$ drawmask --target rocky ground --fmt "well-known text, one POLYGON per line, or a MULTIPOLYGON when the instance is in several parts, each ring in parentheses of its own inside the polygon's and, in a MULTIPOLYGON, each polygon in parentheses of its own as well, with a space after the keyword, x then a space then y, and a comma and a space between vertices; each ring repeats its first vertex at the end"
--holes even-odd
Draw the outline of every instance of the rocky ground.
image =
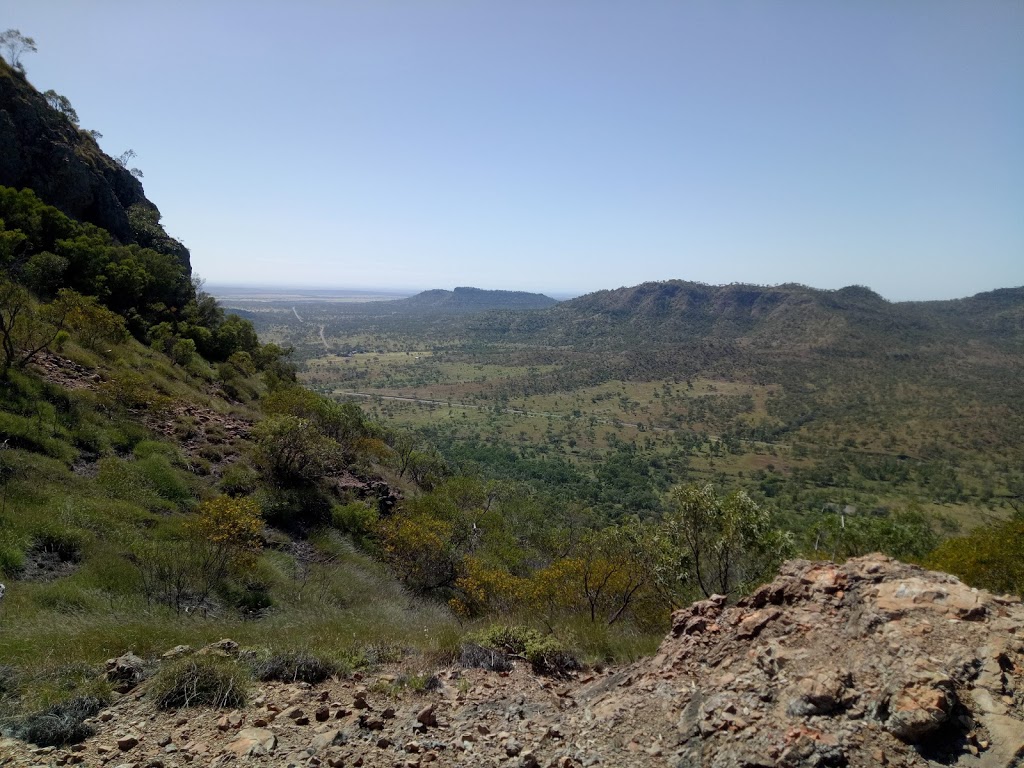
POLYGON ((568 681, 539 678, 522 667, 507 674, 454 668, 439 672, 436 688, 420 693, 398 688, 387 673, 320 684, 263 684, 247 708, 229 712, 198 709, 158 712, 147 699, 143 683, 92 720, 97 735, 69 748, 38 748, 12 740, 0 741, 0 766, 102 765, 146 767, 250 765, 399 767, 438 766, 746 766, 1024 766, 1024 608, 1018 599, 972 590, 953 578, 873 555, 840 565, 792 560, 774 581, 733 607, 716 597, 674 614, 672 630, 654 658, 604 673, 585 672, 568 681))

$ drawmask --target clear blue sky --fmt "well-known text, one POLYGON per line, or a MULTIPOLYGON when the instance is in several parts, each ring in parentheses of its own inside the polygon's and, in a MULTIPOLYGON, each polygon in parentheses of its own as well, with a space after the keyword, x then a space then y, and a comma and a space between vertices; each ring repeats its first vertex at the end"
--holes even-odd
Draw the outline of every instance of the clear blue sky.
POLYGON ((730 2, 561 0, 255 1, 4 0, 0 22, 35 38, 40 51, 23 59, 32 83, 67 96, 110 154, 135 149, 148 195, 163 211, 166 228, 192 249, 194 271, 214 283, 400 288, 477 287, 580 292, 673 277, 709 282, 802 283, 827 288, 864 283, 891 299, 946 298, 1024 283, 1024 3, 1019 0, 803 0, 730 2))

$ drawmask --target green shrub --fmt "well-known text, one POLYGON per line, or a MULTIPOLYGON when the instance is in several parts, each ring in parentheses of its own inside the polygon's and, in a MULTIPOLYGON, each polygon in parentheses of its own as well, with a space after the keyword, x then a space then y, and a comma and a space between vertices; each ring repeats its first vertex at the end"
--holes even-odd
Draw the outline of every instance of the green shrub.
POLYGON ((160 497, 166 500, 180 505, 193 498, 191 490, 178 471, 174 469, 166 456, 156 455, 151 455, 136 462, 138 472, 143 482, 147 485, 160 497))
POLYGON ((220 481, 220 488, 224 494, 233 496, 248 495, 252 493, 258 488, 259 476, 251 466, 242 462, 235 462, 225 468, 220 481))
POLYGON ((6 443, 9 448, 19 448, 37 453, 41 453, 56 459, 69 463, 77 457, 77 452, 66 442, 54 436, 55 429, 52 424, 41 424, 36 417, 23 416, 0 410, 0 443, 6 443))
POLYGON ((331 521, 333 527, 358 539, 363 537, 370 533, 379 516, 376 508, 363 502, 353 502, 345 505, 336 505, 332 507, 331 521))
POLYGON ((10 578, 21 572, 24 565, 24 552, 12 544, 6 543, 0 545, 0 574, 10 578))
POLYGON ((203 705, 220 708, 244 706, 248 693, 250 678, 248 671, 229 659, 213 656, 192 656, 165 664, 151 680, 149 690, 155 705, 161 709, 168 709, 203 705))
POLYGON ((481 666, 488 668, 502 665, 502 660, 498 657, 492 657, 489 661, 480 653, 471 647, 474 643, 484 650, 489 650, 527 660, 535 673, 552 676, 562 676, 581 667, 579 659, 552 635, 544 635, 538 631, 527 627, 495 625, 469 638, 470 642, 463 650, 464 665, 481 666))

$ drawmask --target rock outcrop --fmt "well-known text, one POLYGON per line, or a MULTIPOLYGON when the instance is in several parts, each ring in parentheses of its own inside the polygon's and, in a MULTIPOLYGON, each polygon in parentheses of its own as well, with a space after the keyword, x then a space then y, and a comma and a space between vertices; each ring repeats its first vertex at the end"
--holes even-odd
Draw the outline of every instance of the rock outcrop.
MULTIPOLYGON (((226 713, 198 710, 156 713, 143 695, 146 683, 88 722, 97 735, 71 748, 35 748, 12 740, 0 741, 0 765, 222 766, 234 764, 272 766, 507 766, 514 768, 593 766, 669 766, 676 768, 843 766, 963 766, 1009 768, 1024 766, 1024 607, 1018 599, 973 590, 955 579, 875 555, 839 564, 791 561, 774 581, 733 607, 717 596, 674 614, 672 629, 655 657, 618 670, 585 673, 572 680, 545 680, 522 668, 500 674, 454 668, 440 671, 424 693, 401 688, 395 675, 329 681, 321 685, 266 683, 247 708, 226 713)), ((135 658, 122 657, 107 664, 122 679, 118 667, 138 668, 135 658)))
POLYGON ((142 245, 174 256, 190 270, 190 253, 181 243, 167 236, 159 222, 159 210, 146 197, 141 183, 131 172, 102 151, 93 137, 80 129, 66 116, 49 105, 45 97, 28 82, 24 75, 0 59, 0 185, 21 189, 30 188, 44 202, 57 208, 70 217, 105 229, 122 243, 142 245))
POLYGON ((967 587, 952 576, 926 571, 875 554, 842 564, 789 561, 774 581, 730 608, 721 597, 703 601, 673 615, 673 628, 654 659, 622 671, 576 695, 581 705, 616 738, 625 740, 639 722, 650 728, 655 743, 679 766, 854 766, 952 764, 987 766, 1024 766, 1024 610, 1018 598, 1000 597, 967 587))

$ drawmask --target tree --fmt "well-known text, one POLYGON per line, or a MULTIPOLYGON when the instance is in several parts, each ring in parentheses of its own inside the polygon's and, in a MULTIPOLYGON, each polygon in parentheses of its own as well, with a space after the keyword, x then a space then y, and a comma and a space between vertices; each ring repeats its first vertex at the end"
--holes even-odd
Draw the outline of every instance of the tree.
POLYGON ((952 573, 972 586, 988 589, 995 592, 1020 594, 1024 589, 1024 514, 1017 513, 1010 520, 977 528, 967 536, 947 539, 933 551, 925 561, 927 567, 952 573))
POLYGON ((679 576, 692 578, 706 598, 716 593, 728 595, 744 591, 770 576, 778 565, 793 549, 791 536, 773 527, 768 512, 760 508, 741 490, 719 499, 710 485, 675 488, 670 495, 670 510, 664 521, 663 534, 676 554, 675 569, 679 576))
POLYGON ((50 107, 66 117, 77 127, 79 123, 79 118, 76 111, 68 98, 50 89, 43 93, 43 95, 50 107))
POLYGON ((339 463, 341 453, 338 444, 319 431, 314 423, 306 419, 288 415, 275 415, 264 419, 255 427, 254 436, 256 441, 255 458, 258 465, 268 473, 271 479, 284 486, 293 486, 318 480, 333 471, 339 463))
POLYGON ((143 178, 144 174, 141 170, 135 167, 131 168, 128 167, 128 163, 137 156, 135 151, 130 148, 114 159, 122 168, 124 168, 137 178, 143 178))
POLYGON ((36 44, 33 38, 22 35, 18 29, 9 29, 0 34, 0 48, 8 62, 17 72, 24 73, 25 69, 20 60, 23 54, 37 52, 36 44))
POLYGON ((12 367, 23 367, 49 347, 70 322, 76 313, 82 311, 86 303, 84 297, 66 289, 59 291, 57 298, 50 304, 39 307, 24 287, 10 281, 5 280, 0 283, 0 355, 0 380, 6 380, 12 367))

